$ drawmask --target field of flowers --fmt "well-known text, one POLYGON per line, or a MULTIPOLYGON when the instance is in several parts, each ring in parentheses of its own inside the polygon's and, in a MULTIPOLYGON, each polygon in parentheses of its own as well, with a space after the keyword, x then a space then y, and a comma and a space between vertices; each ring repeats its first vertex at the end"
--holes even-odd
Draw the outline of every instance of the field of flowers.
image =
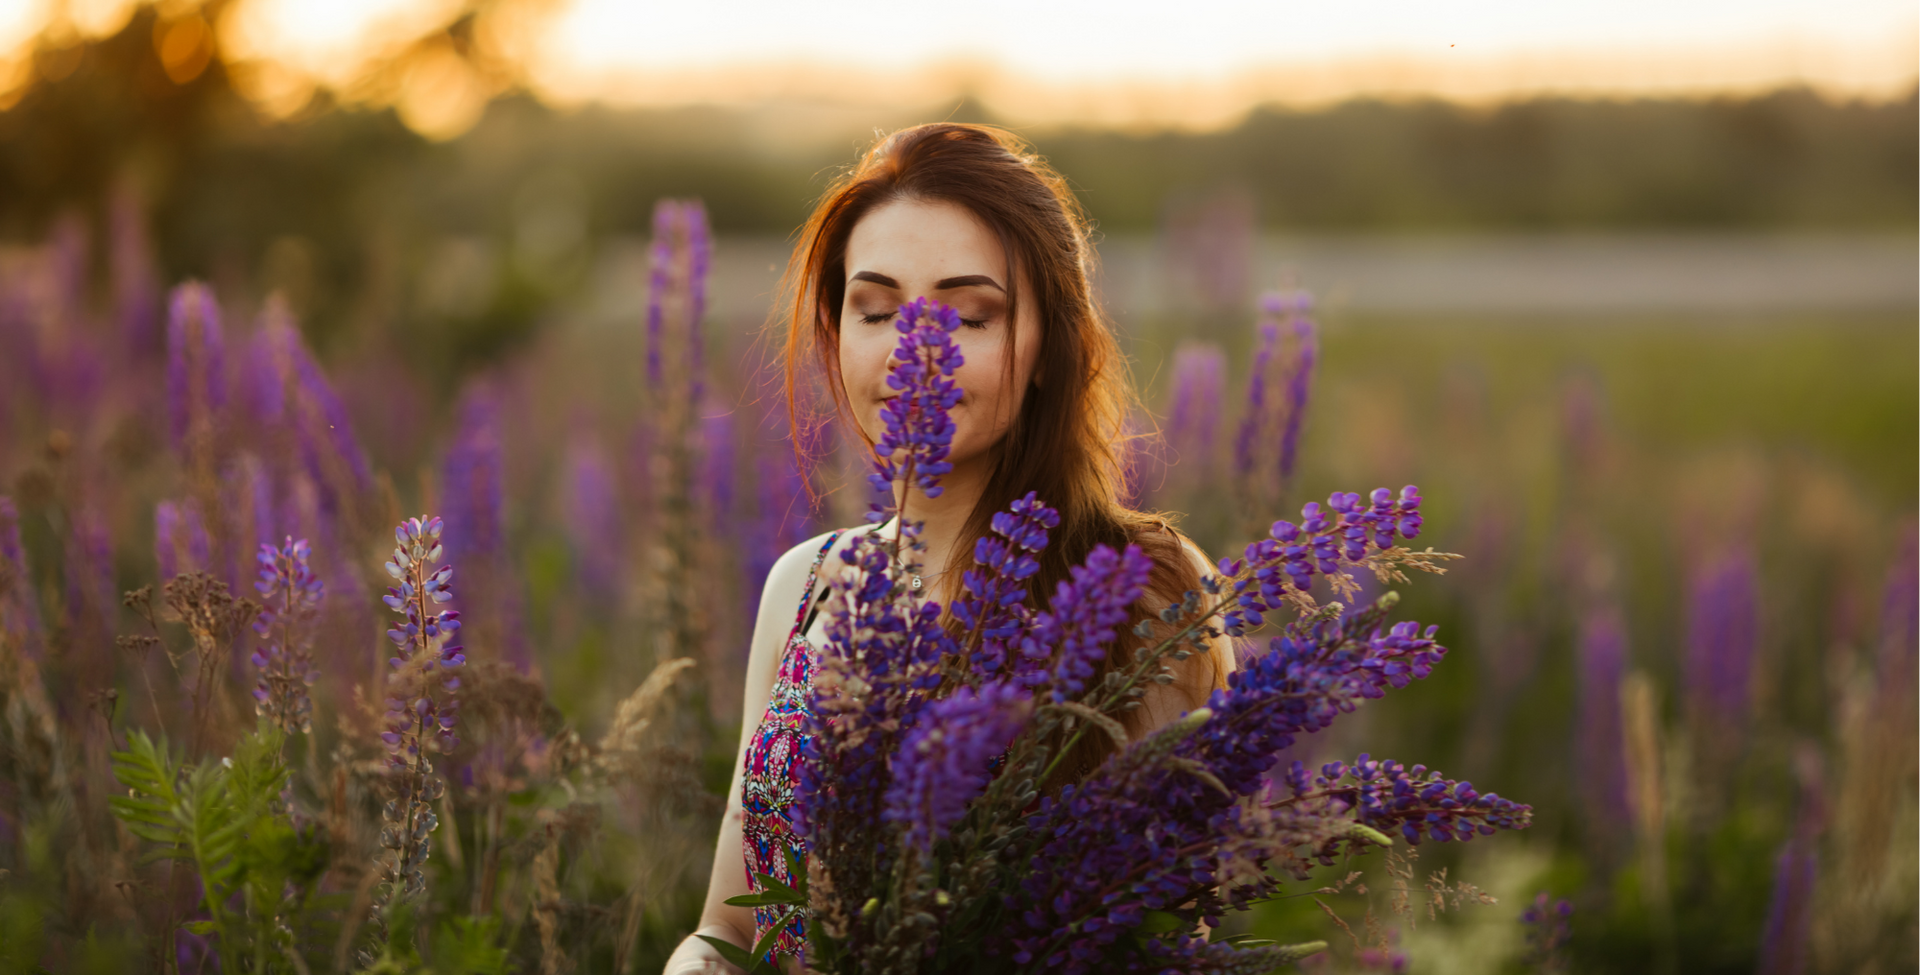
MULTIPOLYGON (((759 581, 778 554, 821 529, 858 523, 870 499, 855 450, 802 399, 802 466, 769 359, 764 293, 724 294, 700 206, 664 201, 634 307, 612 327, 560 306, 529 344, 480 372, 453 375, 437 334, 407 321, 344 330, 315 350, 285 302, 237 288, 161 281, 138 226, 116 226, 97 249, 76 226, 0 260, 0 971, 654 971, 696 918, 737 739, 740 680, 759 581)), ((1440 767, 1533 805, 1532 828, 1487 843, 1402 846, 1327 868, 1233 923, 1235 933, 1332 946, 1302 965, 1324 971, 1897 972, 1916 965, 1916 341, 1911 312, 1755 314, 1715 321, 1652 313, 1550 322, 1321 309, 1289 295, 1269 310, 1119 309, 1145 399, 1129 479, 1141 505, 1170 511, 1216 557, 1267 533, 1257 520, 1353 486, 1420 484, 1428 544, 1466 557, 1406 592, 1402 615, 1437 624, 1452 654, 1431 676, 1288 750, 1310 766, 1369 752, 1440 767)))

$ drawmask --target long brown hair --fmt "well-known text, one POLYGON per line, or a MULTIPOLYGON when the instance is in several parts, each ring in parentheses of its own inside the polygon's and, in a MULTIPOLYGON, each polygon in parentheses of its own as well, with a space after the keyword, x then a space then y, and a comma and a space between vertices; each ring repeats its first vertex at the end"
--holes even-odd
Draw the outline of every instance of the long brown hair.
MULTIPOLYGON (((849 236, 860 219, 883 204, 903 199, 961 205, 997 235, 1016 273, 1008 282, 1008 325, 1014 329, 1020 300, 1033 300, 1041 333, 1035 374, 1043 379, 1026 391, 1020 415, 994 449, 993 474, 951 553, 949 570, 970 564, 976 541, 990 530, 991 516, 1031 490, 1062 516, 1031 585, 1040 606, 1097 545, 1139 545, 1155 564, 1149 588, 1129 626, 1199 586, 1199 573, 1166 517, 1133 510, 1122 502, 1126 421, 1137 396, 1110 324, 1096 301, 1090 279, 1094 259, 1084 214, 1063 179, 1017 137, 996 127, 939 122, 903 129, 881 139, 827 190, 801 231, 785 278, 791 302, 785 347, 786 393, 797 430, 796 381, 808 359, 819 369, 841 418, 851 420, 851 409, 838 368, 838 332, 846 284, 845 254, 849 236), (1033 296, 1017 294, 1016 281, 1030 284, 1033 296)), ((1178 682, 1196 706, 1221 680, 1220 668, 1198 656, 1178 682)), ((1134 644, 1122 638, 1110 655, 1109 666, 1120 666, 1134 644)))

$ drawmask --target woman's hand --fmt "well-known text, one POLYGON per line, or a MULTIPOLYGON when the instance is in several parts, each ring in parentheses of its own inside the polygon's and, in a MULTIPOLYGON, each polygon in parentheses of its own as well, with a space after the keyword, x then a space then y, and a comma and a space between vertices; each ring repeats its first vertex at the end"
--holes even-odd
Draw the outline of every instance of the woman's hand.
POLYGON ((704 935, 730 941, 737 940, 737 934, 729 926, 715 924, 703 928, 683 940, 664 966, 663 975, 743 975, 742 970, 725 960, 718 951, 698 936, 704 935))

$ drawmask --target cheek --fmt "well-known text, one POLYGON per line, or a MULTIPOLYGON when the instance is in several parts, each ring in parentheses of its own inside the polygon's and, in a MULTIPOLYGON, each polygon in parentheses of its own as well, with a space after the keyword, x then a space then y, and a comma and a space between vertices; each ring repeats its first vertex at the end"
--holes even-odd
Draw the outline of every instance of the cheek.
POLYGON ((1018 372, 1013 376, 1011 387, 1007 374, 1007 350, 1004 341, 977 341, 962 348, 965 363, 956 374, 971 403, 971 411, 978 420, 991 419, 1002 425, 1009 423, 1019 408, 1022 388, 1018 372))

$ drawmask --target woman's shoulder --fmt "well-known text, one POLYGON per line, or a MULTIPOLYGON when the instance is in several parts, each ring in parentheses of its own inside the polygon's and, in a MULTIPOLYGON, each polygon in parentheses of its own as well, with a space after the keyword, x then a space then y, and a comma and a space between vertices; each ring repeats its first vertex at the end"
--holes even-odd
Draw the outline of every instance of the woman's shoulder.
MULTIPOLYGON (((823 532, 791 547, 777 559, 768 574, 766 586, 770 591, 792 589, 797 595, 806 575, 821 556, 830 539, 836 551, 848 544, 853 536, 871 531, 875 526, 864 525, 823 532)), ((828 551, 826 556, 830 558, 834 552, 828 551)))

